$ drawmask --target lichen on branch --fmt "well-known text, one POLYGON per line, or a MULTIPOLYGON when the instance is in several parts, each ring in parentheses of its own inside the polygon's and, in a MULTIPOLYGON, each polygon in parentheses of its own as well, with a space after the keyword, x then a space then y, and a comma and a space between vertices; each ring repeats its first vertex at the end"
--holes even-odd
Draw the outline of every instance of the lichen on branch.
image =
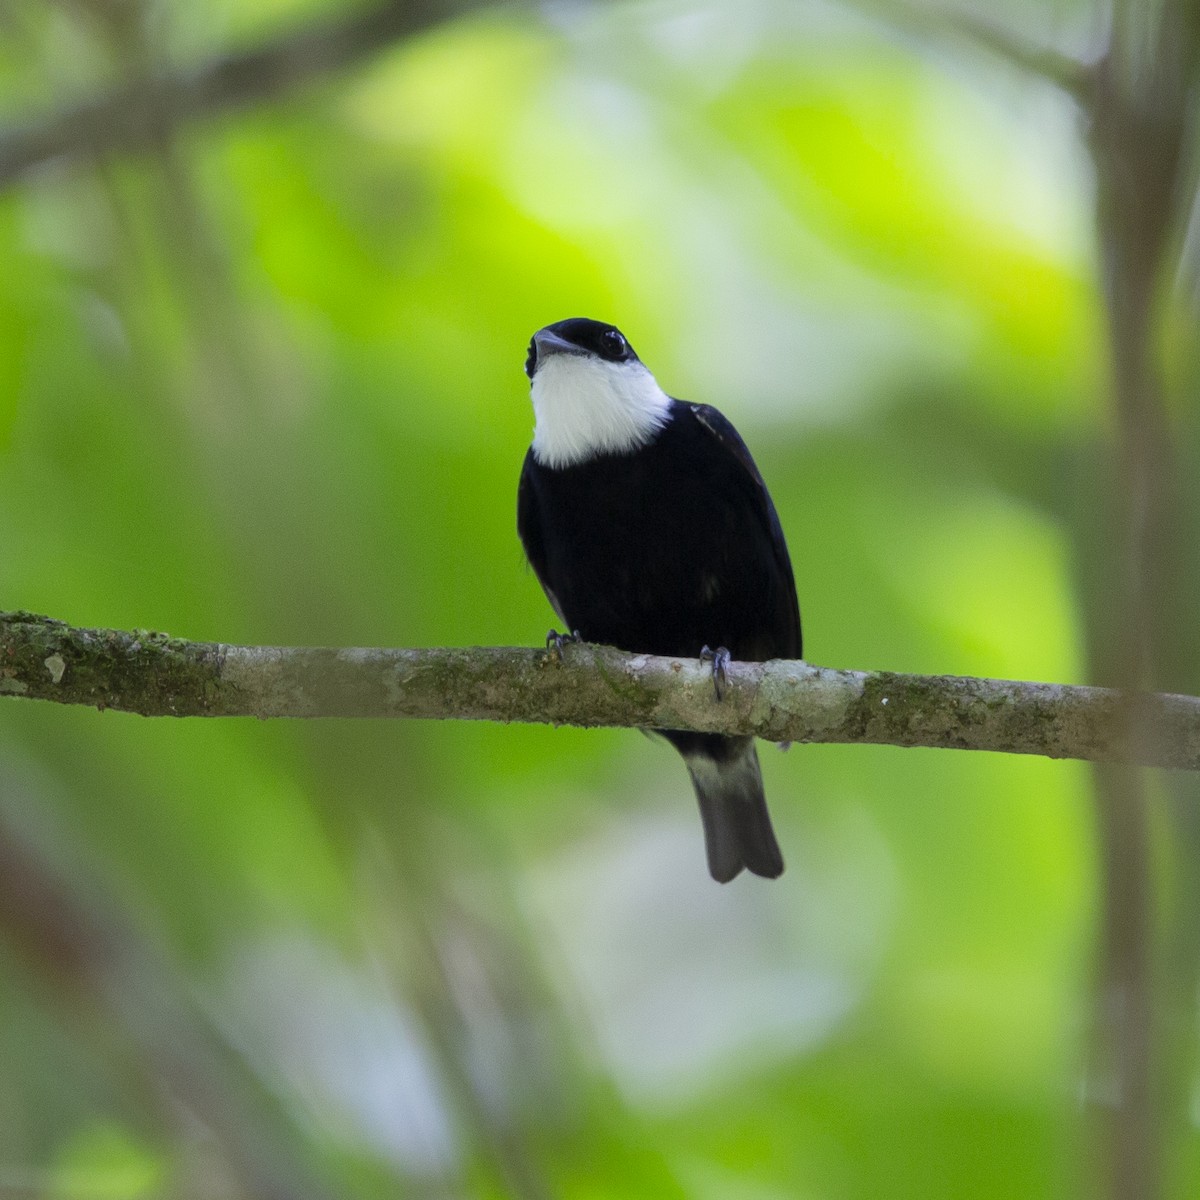
POLYGON ((0 696, 122 710, 147 716, 427 718, 696 730, 728 734, 752 734, 773 741, 880 744, 983 750, 1200 770, 1200 699, 1188 696, 1122 693, 1108 689, 992 679, 839 670, 790 661, 732 664, 724 701, 716 702, 709 666, 697 660, 633 654, 590 644, 568 644, 562 654, 523 646, 412 649, 242 646, 183 640, 162 633, 78 628, 34 613, 0 613, 0 696))

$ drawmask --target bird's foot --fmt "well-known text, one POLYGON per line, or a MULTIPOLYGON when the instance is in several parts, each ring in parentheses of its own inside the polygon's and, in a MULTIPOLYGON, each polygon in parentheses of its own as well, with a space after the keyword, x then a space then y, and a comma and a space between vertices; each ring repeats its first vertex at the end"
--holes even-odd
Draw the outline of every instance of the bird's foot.
POLYGON ((558 659, 562 662, 564 646, 569 643, 578 643, 584 641, 578 629, 563 635, 553 628, 548 631, 545 644, 548 651, 553 650, 556 654, 558 659))
POLYGON ((732 660, 730 651, 724 647, 719 647, 714 651, 706 644, 701 650, 699 657, 701 662, 712 662, 712 676, 716 700, 721 703, 728 681, 727 669, 732 660))

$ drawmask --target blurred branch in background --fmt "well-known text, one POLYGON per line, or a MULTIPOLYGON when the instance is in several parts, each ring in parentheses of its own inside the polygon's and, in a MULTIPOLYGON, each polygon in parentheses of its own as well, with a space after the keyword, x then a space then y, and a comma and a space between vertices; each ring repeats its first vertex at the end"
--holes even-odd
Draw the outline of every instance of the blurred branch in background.
POLYGON ((156 633, 80 629, 27 613, 0 615, 0 694, 129 711, 149 716, 388 717, 514 721, 750 733, 772 741, 880 744, 986 750, 1200 770, 1200 697, 1127 694, 1111 690, 1026 682, 833 670, 790 662, 732 664, 723 703, 714 702, 711 669, 704 663, 620 652, 603 646, 571 646, 562 655, 527 648, 361 649, 249 647, 187 641, 156 633))
POLYGON ((253 49, 216 56, 200 65, 137 78, 109 92, 34 121, 24 127, 0 131, 0 188, 11 185, 29 170, 56 159, 99 159, 111 154, 158 147, 165 135, 187 120, 216 115, 280 97, 362 61, 390 44, 473 7, 471 0, 442 3, 437 0, 389 0, 334 19, 323 18, 283 34, 253 49))
MULTIPOLYGON (((1194 521, 1177 451, 1183 421, 1173 420, 1161 358, 1179 255, 1195 196, 1195 97, 1200 49, 1200 5, 1191 0, 1145 5, 1116 0, 1105 15, 1104 45, 1086 61, 1028 41, 1024 36, 965 9, 886 8, 889 19, 930 37, 960 37, 1061 89, 1079 105, 1095 177, 1095 226, 1109 347, 1115 439, 1081 466, 1096 504, 1080 506, 1076 538, 1091 680, 1126 691, 1192 689, 1200 663, 1200 636, 1193 612, 1196 541, 1188 532, 1194 521)), ((1111 1197, 1145 1200, 1173 1189, 1163 1152, 1185 1111, 1194 1061, 1191 1021, 1200 959, 1191 931, 1200 908, 1200 828, 1195 817, 1200 791, 1190 775, 1166 779, 1170 833, 1162 842, 1179 889, 1160 942, 1154 880, 1164 875, 1151 843, 1151 784, 1142 771, 1102 765, 1095 772, 1103 886, 1095 1020, 1100 1064, 1092 1089, 1098 1113, 1104 1191, 1111 1197), (1165 1046, 1189 1045, 1189 1054, 1168 1061, 1165 1046)), ((1132 723, 1125 736, 1135 742, 1140 732, 1132 723)))
POLYGON ((962 41, 982 49, 1014 66, 1045 79, 1078 100, 1084 100, 1090 86, 1090 65, 1085 61, 1052 47, 1039 44, 992 18, 965 8, 955 9, 941 5, 895 4, 873 0, 865 0, 857 6, 893 28, 929 39, 962 41))
MULTIPOLYGON (((121 1076, 131 1108, 149 1116, 148 1135, 156 1141, 185 1136, 191 1128, 211 1130, 203 1156, 193 1164, 199 1178, 173 1181, 184 1195, 205 1194, 213 1179, 222 1179, 235 1193, 270 1200, 327 1200, 337 1193, 328 1188, 289 1109, 273 1095, 183 984, 177 966, 136 924, 125 904, 98 884, 80 863, 63 861, 63 838, 57 830, 28 829, 33 813, 44 822, 46 806, 40 797, 25 795, 21 781, 3 776, 6 803, 0 815, 0 924, 20 963, 40 985, 45 1005, 69 1028, 107 1030, 110 1050, 122 1064, 121 1076)), ((0 1192, 7 1196, 27 1192, 0 1182, 0 1192)))
MULTIPOLYGON (((1100 460, 1101 530, 1083 538, 1080 548, 1091 585, 1085 589, 1084 610, 1093 681, 1122 689, 1169 688, 1182 679, 1194 679, 1200 656, 1194 614, 1189 611, 1194 551, 1186 535, 1187 493, 1180 472, 1161 356, 1171 291, 1178 274, 1178 256, 1195 191, 1193 153, 1200 10, 1193 0, 1167 0, 1161 5, 1114 4, 1107 47, 1092 72, 1083 110, 1096 181, 1096 227, 1110 355, 1115 438, 1111 451, 1100 460)), ((1196 981, 1197 841, 1194 808, 1200 796, 1193 779, 1166 780, 1172 806, 1152 815, 1153 791, 1144 772, 1102 766, 1095 771, 1104 883, 1096 1020, 1100 1044, 1101 1145, 1109 1196, 1143 1200, 1174 1190, 1167 1151, 1187 1109, 1193 1058, 1196 981), (1169 904, 1153 881, 1175 878, 1179 894, 1169 904), (1151 828, 1161 819, 1166 835, 1157 854, 1151 828), (1169 866, 1155 859, 1175 855, 1169 866)))

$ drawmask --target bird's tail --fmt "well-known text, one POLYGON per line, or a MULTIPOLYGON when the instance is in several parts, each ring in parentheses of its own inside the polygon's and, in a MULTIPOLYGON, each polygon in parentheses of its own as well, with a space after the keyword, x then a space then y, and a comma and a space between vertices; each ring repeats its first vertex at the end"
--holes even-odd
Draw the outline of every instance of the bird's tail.
POLYGON ((693 735, 676 743, 686 762, 698 799, 704 831, 710 872, 713 878, 722 883, 731 880, 744 868, 757 875, 769 878, 779 877, 785 867, 773 830, 765 799, 754 739, 693 735))

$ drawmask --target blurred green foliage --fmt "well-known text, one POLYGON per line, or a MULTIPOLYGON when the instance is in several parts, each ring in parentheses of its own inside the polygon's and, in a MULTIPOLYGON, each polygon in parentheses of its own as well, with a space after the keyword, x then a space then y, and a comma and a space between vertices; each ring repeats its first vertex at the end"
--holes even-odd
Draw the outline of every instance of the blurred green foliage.
MULTIPOLYGON (((1105 368, 1091 246, 1090 190, 1073 111, 1053 89, 966 48, 947 49, 837 6, 664 3, 484 12, 442 25, 317 88, 183 129, 153 152, 88 165, 51 161, 0 196, 0 601, 77 622, 234 642, 408 645, 538 643, 552 618, 514 537, 515 482, 532 424, 521 363, 532 330, 570 314, 617 321, 671 393, 720 406, 746 436, 773 491, 793 551, 810 659, 839 666, 1077 681, 1082 675, 1075 466, 1104 428, 1105 368)), ((56 882, 0 939, 0 1193, 50 1197, 253 1196, 1031 1198, 1086 1192, 1089 1005, 1097 884, 1086 774, 1080 765, 855 746, 763 752, 767 786, 789 869, 779 882, 710 883, 687 777, 674 755, 634 734, 456 724, 179 722, 7 702, 0 706, 0 828, 16 855, 56 882)), ((185 61, 331 9, 305 0, 236 5, 223 0, 15 1, 4 8, 0 109, 13 122, 124 78, 135 63, 185 61)), ((1088 17, 1065 4, 1013 13, 1039 36, 1067 36, 1088 17)))

